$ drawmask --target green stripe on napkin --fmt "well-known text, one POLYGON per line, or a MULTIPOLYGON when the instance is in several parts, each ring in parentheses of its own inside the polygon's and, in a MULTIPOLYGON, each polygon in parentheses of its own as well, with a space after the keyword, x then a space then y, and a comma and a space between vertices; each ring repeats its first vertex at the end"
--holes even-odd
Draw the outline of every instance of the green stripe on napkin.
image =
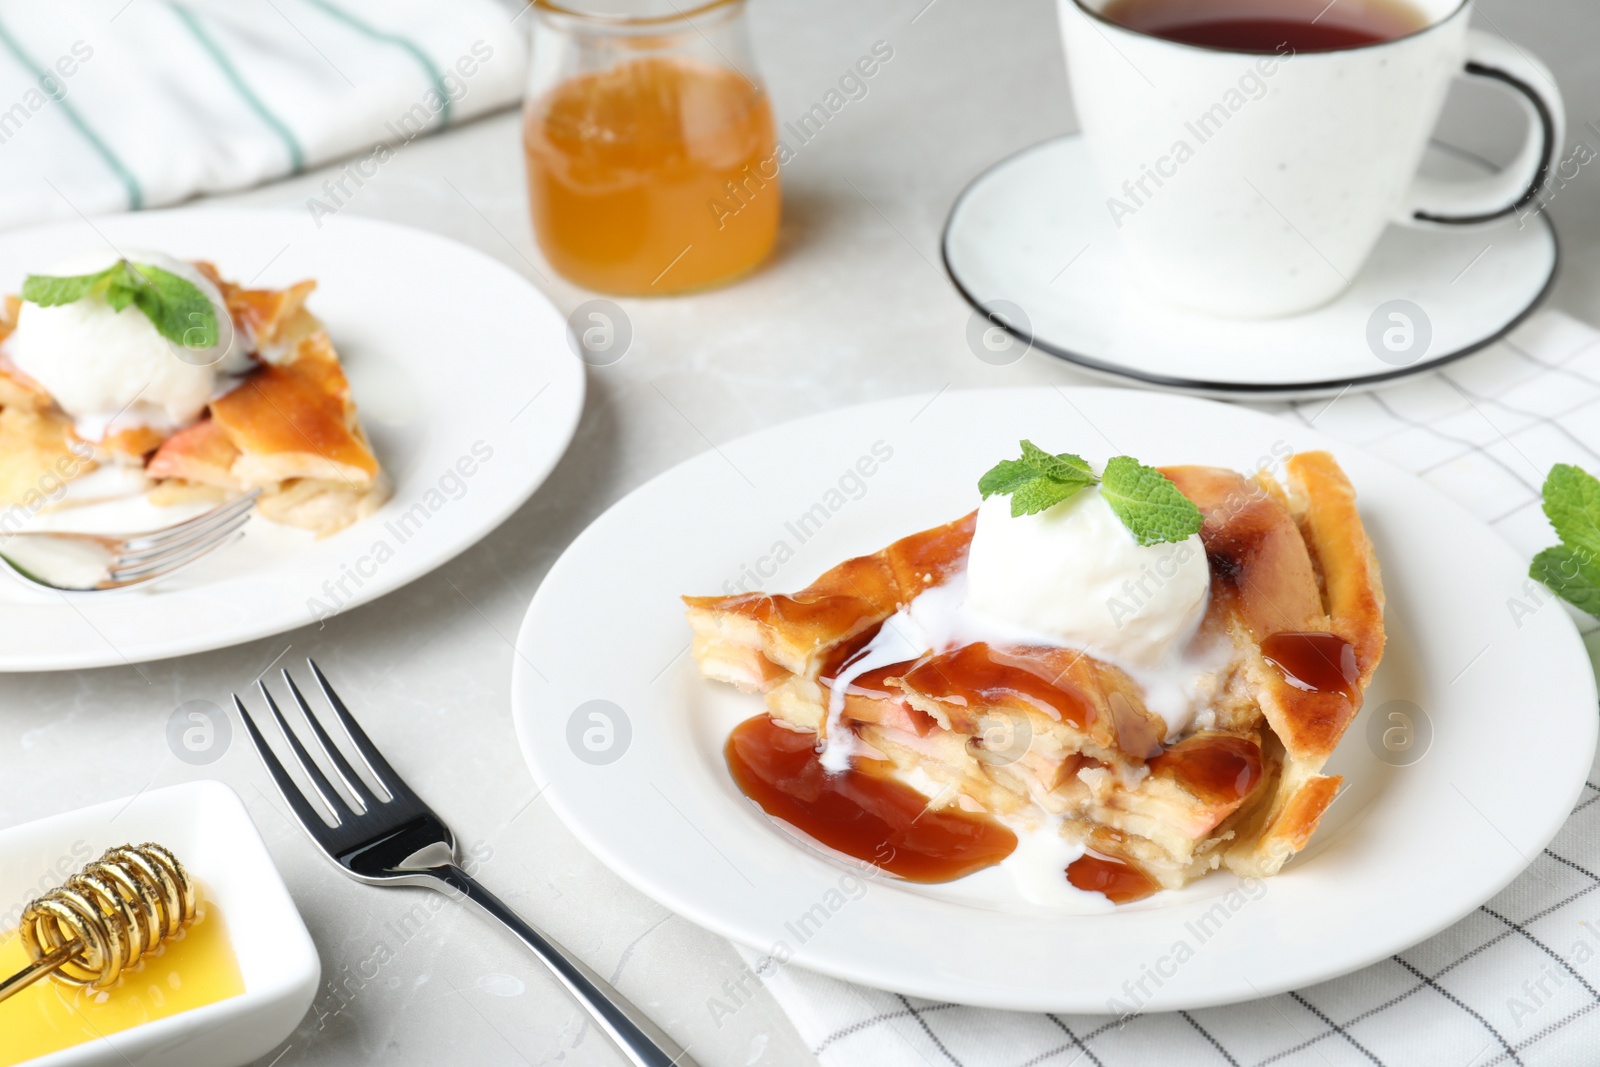
POLYGON ((331 16, 373 39, 399 47, 409 53, 421 66, 431 81, 441 103, 439 111, 440 128, 448 126, 451 116, 451 102, 441 73, 424 50, 406 37, 379 29, 336 6, 328 0, 304 0, 309 4, 324 11, 331 16))
POLYGON ((98 154, 123 185, 126 191, 129 210, 141 210, 143 203, 143 193, 138 181, 118 157, 65 98, 65 93, 57 80, 41 67, 26 53, 4 25, 0 22, 0 41, 13 56, 39 83, 42 92, 54 100, 71 123, 98 154), (57 84, 53 93, 46 86, 51 83, 57 84))
POLYGON ((196 16, 186 8, 169 0, 168 5, 212 59, 243 100, 282 141, 289 155, 293 173, 302 172, 304 165, 304 154, 301 146, 289 127, 270 110, 244 79, 237 68, 202 26, 196 16))

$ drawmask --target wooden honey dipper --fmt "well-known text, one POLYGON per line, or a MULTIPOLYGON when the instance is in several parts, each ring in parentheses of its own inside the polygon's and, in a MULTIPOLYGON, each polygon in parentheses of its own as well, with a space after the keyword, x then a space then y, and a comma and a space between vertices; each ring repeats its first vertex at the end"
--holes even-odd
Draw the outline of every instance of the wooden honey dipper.
POLYGON ((31 902, 21 915, 21 938, 34 962, 0 984, 0 1001, 48 975, 65 984, 102 990, 113 987, 121 975, 196 917, 197 897, 194 882, 172 853, 160 845, 147 843, 111 848, 60 887, 31 902))

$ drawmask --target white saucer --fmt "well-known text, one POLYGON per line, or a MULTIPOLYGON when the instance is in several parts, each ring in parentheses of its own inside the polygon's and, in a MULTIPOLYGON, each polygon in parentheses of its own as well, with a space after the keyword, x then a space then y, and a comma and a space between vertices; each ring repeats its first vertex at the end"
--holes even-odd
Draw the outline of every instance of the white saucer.
POLYGON ((1485 524, 1414 476, 1304 426, 1244 408, 1141 390, 1035 388, 917 395, 832 411, 753 433, 667 471, 616 504, 575 539, 538 588, 522 626, 513 663, 512 710, 520 745, 542 794, 575 835, 618 875, 673 911, 737 942, 812 971, 910 995, 1015 1010, 1105 1013, 1109 999, 1160 966, 1164 978, 1139 1006, 1156 1012, 1242 1001, 1313 984, 1373 963, 1439 932, 1508 885, 1566 821, 1590 769, 1596 733, 1594 674, 1570 616, 1556 609, 1513 620, 1504 606, 1527 582, 1527 562, 1485 524), (1388 646, 1362 712, 1327 766, 1345 785, 1308 849, 1262 889, 1223 872, 1113 911, 1080 914, 1028 904, 999 869, 932 887, 875 876, 769 818, 734 786, 722 752, 730 728, 764 709, 763 699, 698 677, 679 594, 799 588, 833 564, 972 509, 979 475, 1023 437, 1104 457, 1102 434, 1136 457, 1256 470, 1284 450, 1332 449, 1354 483, 1384 574, 1388 646), (1517 708, 1519 736, 1561 739, 1539 747, 1537 773, 1507 773, 1506 708, 1517 708), (1401 756, 1386 746, 1397 723, 1418 741, 1401 756), (1180 940, 1194 953, 1171 974, 1166 969, 1180 940), (1208 932, 1221 907, 1227 927, 1208 932))
MULTIPOLYGON (((943 235, 943 259, 956 286, 974 306, 1033 346, 1092 371, 1183 392, 1220 397, 1306 397, 1366 388, 1430 370, 1475 351, 1508 333, 1539 304, 1555 278, 1559 256, 1555 233, 1545 213, 1470 227, 1390 227, 1349 289, 1331 303, 1301 315, 1269 320, 1227 320, 1185 310, 1140 290, 1122 262, 1114 223, 1108 215, 1082 137, 1072 135, 1028 148, 985 171, 958 197, 943 235), (1390 335, 1394 351, 1382 340, 1393 311, 1413 320, 1413 332, 1390 335)), ((1424 158, 1423 173, 1447 179, 1480 175, 1487 164, 1435 143, 1424 158)), ((1014 347, 997 357, 1012 361, 1025 352, 1014 347)))

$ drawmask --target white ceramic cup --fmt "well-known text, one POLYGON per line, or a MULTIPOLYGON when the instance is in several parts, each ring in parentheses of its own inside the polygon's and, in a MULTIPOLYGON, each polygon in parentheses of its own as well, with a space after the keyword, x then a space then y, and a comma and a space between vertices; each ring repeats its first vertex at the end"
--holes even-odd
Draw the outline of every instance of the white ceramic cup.
POLYGON ((1077 116, 1136 281, 1174 302, 1209 313, 1242 318, 1280 317, 1313 308, 1337 296, 1355 277, 1387 225, 1475 225, 1512 213, 1532 199, 1557 161, 1565 127, 1561 98, 1547 69, 1516 46, 1470 27, 1466 0, 1409 0, 1428 19, 1425 28, 1390 41, 1330 51, 1265 55, 1168 41, 1112 22, 1101 14, 1108 0, 1057 0, 1077 116), (1487 79, 1514 92, 1529 114, 1529 134, 1512 164, 1481 180, 1439 183, 1416 173, 1453 78, 1463 75, 1487 79))

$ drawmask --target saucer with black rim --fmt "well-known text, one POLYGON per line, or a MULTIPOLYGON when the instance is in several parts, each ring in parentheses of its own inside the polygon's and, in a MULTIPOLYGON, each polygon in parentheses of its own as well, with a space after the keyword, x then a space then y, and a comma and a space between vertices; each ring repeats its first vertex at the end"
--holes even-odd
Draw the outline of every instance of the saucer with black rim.
MULTIPOLYGON (((1509 332, 1538 306, 1554 282, 1560 255, 1548 215, 1533 210, 1472 227, 1389 226, 1351 287, 1331 302, 1302 314, 1274 319, 1229 319, 1184 309, 1143 290, 1123 262, 1116 233, 1081 136, 1070 135, 1028 148, 986 170, 957 197, 942 238, 943 259, 954 284, 978 311, 1031 346, 1098 374, 1177 391, 1224 398, 1299 398, 1368 389, 1438 368, 1485 347, 1509 332)), ((1482 161, 1437 143, 1429 146, 1422 172, 1447 180, 1478 177, 1492 168, 1482 161)), ((1013 345, 996 352, 996 362, 1011 362, 1027 350, 1013 345)))

